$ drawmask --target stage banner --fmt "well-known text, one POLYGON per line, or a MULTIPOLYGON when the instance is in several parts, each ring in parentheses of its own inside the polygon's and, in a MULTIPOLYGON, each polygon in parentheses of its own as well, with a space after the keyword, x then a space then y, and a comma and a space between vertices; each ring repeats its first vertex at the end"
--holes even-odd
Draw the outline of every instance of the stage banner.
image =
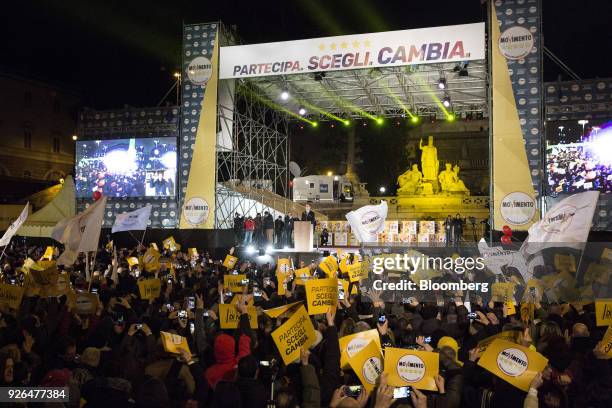
POLYGON ((230 79, 327 71, 382 67, 392 67, 432 63, 459 62, 485 59, 485 23, 469 24, 340 36, 238 46, 222 47, 220 57, 220 79, 230 79))
POLYGON ((218 38, 219 28, 218 24, 184 26, 183 87, 183 142, 181 146, 181 186, 182 196, 179 229, 213 229, 215 222, 217 116, 218 62, 218 38), (192 40, 194 36, 199 37, 197 41, 192 40))
POLYGON ((492 3, 494 8, 491 14, 492 103, 492 113, 493 127, 492 131, 493 211, 493 229, 500 230, 505 224, 516 230, 525 230, 538 219, 537 200, 541 190, 542 178, 541 167, 542 120, 541 23, 541 0, 496 0, 492 3))

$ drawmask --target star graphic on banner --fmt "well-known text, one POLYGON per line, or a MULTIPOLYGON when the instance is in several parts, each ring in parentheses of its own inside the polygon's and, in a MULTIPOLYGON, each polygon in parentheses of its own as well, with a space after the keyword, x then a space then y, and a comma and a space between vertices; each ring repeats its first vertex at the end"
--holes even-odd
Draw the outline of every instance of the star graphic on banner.
POLYGON ((322 52, 325 48, 325 45, 324 44, 320 44, 318 47, 322 52))
POLYGON ((352 44, 354 48, 359 48, 360 43, 358 42, 360 41, 354 41, 352 44))
POLYGON ((340 44, 341 48, 346 49, 348 46, 347 42, 343 42, 340 44))
POLYGON ((337 46, 336 43, 331 43, 333 44, 330 44, 329 48, 332 50, 336 50, 337 46))
POLYGON ((370 41, 366 39, 364 42, 364 46, 366 47, 370 47, 371 45, 370 41))

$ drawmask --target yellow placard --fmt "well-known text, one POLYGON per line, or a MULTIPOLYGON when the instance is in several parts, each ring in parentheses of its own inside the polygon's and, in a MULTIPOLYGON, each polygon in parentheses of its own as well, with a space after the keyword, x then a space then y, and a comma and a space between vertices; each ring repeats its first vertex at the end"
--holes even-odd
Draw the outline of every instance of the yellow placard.
POLYGON ((11 309, 19 309, 24 292, 24 287, 20 286, 8 284, 0 284, 0 304, 4 304, 8 305, 11 309))
POLYGON ((534 303, 530 302, 523 302, 525 303, 521 303, 520 310, 520 314, 521 320, 526 326, 530 324, 530 323, 534 321, 535 313, 535 308, 534 303))
POLYGON ((155 247, 149 247, 142 257, 142 262, 144 269, 148 272, 152 272, 160 269, 160 261, 161 255, 155 247))
POLYGON ((337 271, 339 266, 337 260, 334 256, 330 255, 323 259, 323 261, 319 263, 319 268, 325 272, 328 277, 335 277, 336 271, 337 271))
POLYGON ((274 331, 271 334, 273 340, 285 365, 287 365, 299 358, 300 354, 300 348, 308 349, 316 340, 315 331, 314 327, 303 305, 302 304, 287 321, 274 331))
POLYGON ((172 235, 162 241, 163 245, 164 248, 170 250, 170 251, 174 251, 178 250, 178 247, 176 242, 172 235))
POLYGON ((299 269, 295 271, 295 280, 297 285, 305 285, 307 281, 311 278, 311 272, 309 267, 305 267, 299 269))
POLYGON ((131 268, 135 265, 138 265, 139 263, 138 258, 136 257, 128 257, 127 260, 127 262, 130 268, 131 268))
POLYGON ((145 300, 156 299, 160 296, 161 292, 161 283, 160 279, 146 279, 137 281, 141 299, 145 300))
POLYGON ((608 359, 612 358, 612 326, 610 326, 605 333, 602 340, 599 345, 601 351, 606 354, 607 358, 608 359))
POLYGON ((199 255, 197 249, 192 247, 193 248, 188 248, 188 255, 191 257, 199 257, 199 255))
POLYGON ((491 295, 492 300, 500 302, 505 302, 513 299, 514 289, 515 284, 512 282, 498 282, 492 284, 491 287, 492 294, 491 295))
POLYGON ((54 261, 39 261, 37 264, 29 268, 29 272, 32 277, 34 283, 42 287, 50 285, 54 285, 56 283, 59 272, 56 265, 54 261))
MULTIPOLYGON (((349 283, 350 282, 345 279, 340 279, 338 280, 339 284, 339 291, 341 286, 343 291, 344 291, 345 297, 348 292, 349 284, 349 283)), ((354 284, 351 290, 351 294, 357 294, 357 286, 359 285, 354 284)))
POLYGON ((383 371, 382 366, 383 366, 382 362, 383 360, 380 348, 374 341, 371 341, 349 360, 349 362, 351 367, 360 380, 365 389, 370 392, 375 388, 377 379, 383 371))
POLYGON ((163 345, 165 351, 170 353, 179 354, 179 349, 184 349, 190 352, 187 340, 185 337, 175 334, 163 331, 160 332, 163 345))
POLYGON ((58 275, 56 283, 53 285, 49 285, 41 289, 41 295, 48 297, 58 297, 67 294, 68 291, 70 291, 70 282, 69 275, 65 272, 58 275))
POLYGON ((339 263, 339 268, 340 272, 344 274, 348 273, 348 261, 346 257, 345 258, 341 258, 341 260, 339 263))
POLYGON ((421 389, 433 391, 438 391, 434 379, 439 370, 439 353, 420 351, 409 349, 402 349, 385 347, 384 372, 387 373, 388 384, 396 387, 411 386, 417 389, 421 389))
POLYGON ((223 264, 223 266, 227 268, 228 269, 232 269, 236 266, 238 259, 238 258, 229 254, 225 257, 223 264))
POLYGON ((303 303, 301 302, 296 302, 285 305, 262 311, 271 318, 276 318, 289 311, 295 307, 297 305, 303 303))
MULTIPOLYGON (((236 329, 238 326, 240 318, 240 312, 236 308, 235 304, 219 304, 219 317, 220 327, 223 329, 236 329)), ((253 329, 257 329, 258 327, 257 314, 256 307, 252 306, 247 306, 247 313, 249 320, 250 327, 253 329)))
POLYGON ((74 311, 78 314, 84 315, 93 314, 98 306, 98 295, 93 293, 85 292, 76 292, 74 300, 74 311))
POLYGON ((54 251, 54 247, 52 246, 47 246, 45 251, 41 259, 45 259, 51 261, 53 257, 54 251))
POLYGON ((554 254, 554 264, 555 268, 559 271, 576 272, 576 264, 575 257, 572 255, 554 254))
POLYGON ((348 368, 350 360, 366 346, 371 342, 377 345, 377 347, 381 350, 380 337, 377 329, 373 329, 345 336, 339 339, 339 344, 341 352, 341 366, 343 369, 348 368))
POLYGON ((242 292, 243 289, 242 280, 247 278, 245 274, 231 275, 226 274, 224 277, 224 287, 230 290, 235 293, 242 292))
POLYGON ((595 301, 596 323, 597 326, 612 326, 612 299, 598 299, 595 301))
POLYGON ((505 302, 506 312, 507 316, 511 316, 515 314, 516 314, 516 309, 515 305, 513 301, 507 301, 505 302))
POLYGON ((519 338, 520 332, 516 330, 507 330, 486 338, 478 342, 477 346, 481 354, 484 353, 492 342, 497 339, 502 339, 511 342, 517 342, 519 338))
POLYGON ((364 279, 367 279, 369 270, 368 272, 367 264, 361 262, 357 262, 348 266, 348 273, 350 282, 358 282, 364 279))
POLYGON ((330 307, 335 308, 338 302, 338 280, 335 278, 329 278, 327 279, 313 279, 308 281, 305 286, 307 302, 308 314, 311 315, 326 313, 330 307))
POLYGON ((524 391, 528 391, 533 378, 546 367, 548 361, 545 357, 538 353, 520 345, 501 339, 496 339, 489 345, 487 349, 481 356, 477 364, 484 368, 498 377, 524 391))

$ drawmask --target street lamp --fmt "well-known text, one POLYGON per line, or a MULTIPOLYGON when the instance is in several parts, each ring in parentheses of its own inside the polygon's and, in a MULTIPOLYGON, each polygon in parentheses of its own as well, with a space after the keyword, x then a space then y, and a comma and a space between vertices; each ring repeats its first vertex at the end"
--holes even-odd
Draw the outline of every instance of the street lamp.
POLYGON ((79 138, 78 137, 75 133, 73 136, 72 134, 72 140, 75 141, 79 138))
POLYGON ((383 194, 386 192, 386 188, 383 186, 382 185, 379 189, 379 191, 382 195, 383 194))

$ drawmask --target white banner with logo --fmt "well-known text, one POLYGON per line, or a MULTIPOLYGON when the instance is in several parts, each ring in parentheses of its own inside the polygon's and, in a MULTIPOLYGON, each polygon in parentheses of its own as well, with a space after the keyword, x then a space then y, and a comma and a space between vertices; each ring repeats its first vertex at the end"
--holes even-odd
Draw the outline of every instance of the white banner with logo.
POLYGON ((122 213, 117 215, 111 233, 124 231, 139 230, 146 230, 150 218, 152 206, 149 204, 144 207, 138 209, 134 211, 122 213))
POLYGON ((346 217, 351 226, 353 232, 360 242, 376 242, 378 237, 378 233, 383 231, 385 227, 385 221, 387 216, 388 208, 386 201, 381 201, 380 205, 368 205, 347 213, 346 217))
POLYGON ((329 37, 249 45, 220 47, 220 79, 228 79, 353 69, 410 65, 433 63, 481 60, 485 58, 485 23, 475 23, 459 25, 329 37))

